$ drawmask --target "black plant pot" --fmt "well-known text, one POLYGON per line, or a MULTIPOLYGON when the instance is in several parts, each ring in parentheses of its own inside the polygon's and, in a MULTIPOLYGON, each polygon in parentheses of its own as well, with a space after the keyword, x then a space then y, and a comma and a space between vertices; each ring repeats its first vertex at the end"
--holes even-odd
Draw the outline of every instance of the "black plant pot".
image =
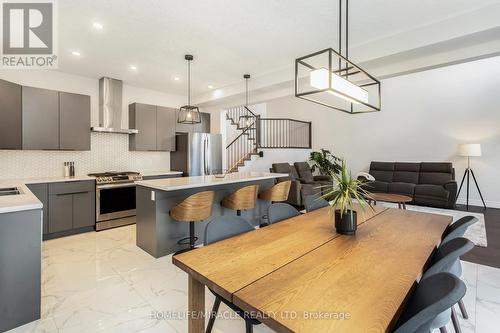
POLYGON ((357 229, 357 211, 346 210, 341 217, 341 210, 335 210, 335 226, 337 233, 347 235, 354 235, 357 229))

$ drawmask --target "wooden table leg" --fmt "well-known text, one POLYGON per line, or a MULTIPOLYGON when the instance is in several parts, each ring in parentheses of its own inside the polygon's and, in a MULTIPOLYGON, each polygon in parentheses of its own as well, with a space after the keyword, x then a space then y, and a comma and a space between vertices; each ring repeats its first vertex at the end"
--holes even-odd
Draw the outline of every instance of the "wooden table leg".
POLYGON ((406 210, 406 203, 403 203, 403 210, 406 210))
POLYGON ((190 275, 189 274, 188 281, 188 309, 189 313, 188 326, 188 333, 203 333, 205 329, 205 286, 190 275))

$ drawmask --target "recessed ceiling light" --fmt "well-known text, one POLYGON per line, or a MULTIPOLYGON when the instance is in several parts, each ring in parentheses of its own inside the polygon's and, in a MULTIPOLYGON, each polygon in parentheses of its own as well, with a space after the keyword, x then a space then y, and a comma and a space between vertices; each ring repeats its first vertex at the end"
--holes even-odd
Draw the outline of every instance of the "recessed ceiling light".
POLYGON ((212 85, 208 85, 208 89, 214 89, 214 86, 212 85))
POLYGON ((133 65, 131 65, 130 68, 132 70, 137 70, 137 66, 133 65))
POLYGON ((180 79, 180 77, 178 76, 174 76, 173 79, 175 81, 179 81, 180 79))
POLYGON ((98 30, 102 30, 103 29, 103 25, 102 24, 98 22, 94 22, 93 25, 94 28, 98 30))
POLYGON ((78 56, 77 57, 81 56, 81 53, 77 51, 73 51, 70 53, 74 56, 78 56))

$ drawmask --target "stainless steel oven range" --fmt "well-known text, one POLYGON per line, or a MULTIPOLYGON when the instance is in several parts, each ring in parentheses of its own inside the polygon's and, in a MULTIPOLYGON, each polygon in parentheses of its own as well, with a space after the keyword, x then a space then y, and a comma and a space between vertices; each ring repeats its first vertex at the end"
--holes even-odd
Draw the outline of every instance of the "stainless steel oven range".
POLYGON ((142 180, 141 174, 137 172, 107 172, 101 173, 88 174, 96 177, 96 231, 104 230, 111 228, 135 223, 136 207, 136 187, 134 182, 138 180, 142 180))

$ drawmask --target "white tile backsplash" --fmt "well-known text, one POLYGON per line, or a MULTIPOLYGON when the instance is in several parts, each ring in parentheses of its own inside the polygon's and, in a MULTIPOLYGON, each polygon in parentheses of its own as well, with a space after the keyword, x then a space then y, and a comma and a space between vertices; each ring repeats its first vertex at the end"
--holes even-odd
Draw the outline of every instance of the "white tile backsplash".
POLYGON ((75 161, 76 175, 85 175, 91 172, 114 171, 137 171, 142 172, 149 171, 170 170, 170 152, 134 152, 128 150, 128 135, 111 133, 91 133, 91 151, 62 151, 0 150, 0 179, 26 178, 37 177, 57 177, 63 175, 63 162, 68 161, 75 161))

